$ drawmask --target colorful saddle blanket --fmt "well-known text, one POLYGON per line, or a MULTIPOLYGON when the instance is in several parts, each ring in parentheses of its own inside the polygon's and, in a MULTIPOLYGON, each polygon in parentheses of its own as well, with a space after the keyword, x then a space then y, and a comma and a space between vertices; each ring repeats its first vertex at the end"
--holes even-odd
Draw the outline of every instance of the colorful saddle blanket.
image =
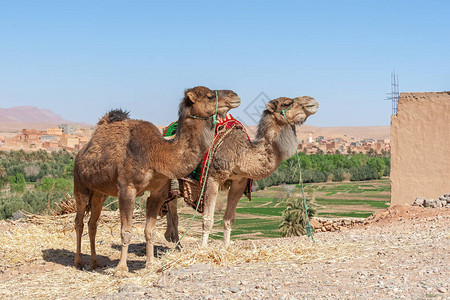
MULTIPOLYGON (((209 151, 207 151, 204 156, 201 162, 193 172, 184 178, 178 179, 181 192, 185 202, 195 209, 198 204, 198 211, 203 214, 204 208, 204 202, 205 192, 201 199, 199 199, 204 179, 206 179, 204 175, 206 171, 208 157, 209 151), (200 204, 197 203, 200 200, 200 204)), ((227 135, 235 129, 241 130, 245 132, 249 141, 250 139, 244 126, 237 120, 230 115, 232 114, 227 114, 225 118, 218 117, 218 123, 216 126, 213 146, 211 150, 212 154, 211 160, 213 160, 216 152, 227 135)), ((169 137, 174 136, 178 125, 177 122, 173 122, 163 130, 163 137, 169 137)), ((253 180, 249 179, 244 193, 251 201, 251 192, 253 180)), ((205 186, 206 191, 207 186, 205 186)))

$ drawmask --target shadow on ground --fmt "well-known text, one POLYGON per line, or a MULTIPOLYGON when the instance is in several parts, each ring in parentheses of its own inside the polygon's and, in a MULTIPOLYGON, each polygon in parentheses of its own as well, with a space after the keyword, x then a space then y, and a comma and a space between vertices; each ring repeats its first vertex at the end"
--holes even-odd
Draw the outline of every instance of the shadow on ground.
MULTIPOLYGON (((43 258, 46 262, 50 262, 64 266, 73 266, 75 255, 75 253, 66 249, 55 249, 46 249, 42 250, 43 258)), ((118 259, 112 260, 106 256, 96 254, 98 261, 101 267, 98 271, 102 272, 104 268, 115 267, 119 261, 118 259)), ((129 248, 129 252, 141 257, 145 257, 146 253, 145 243, 141 243, 137 244, 130 244, 129 248)), ((146 264, 145 260, 128 260, 127 263, 130 272, 140 270, 145 268, 146 264)), ((155 245, 154 248, 154 257, 160 258, 164 254, 169 252, 171 248, 155 245)), ((90 270, 90 255, 84 254, 82 256, 84 265, 86 270, 90 270)), ((110 248, 120 251, 122 246, 118 244, 113 244, 110 248)))
MULTIPOLYGON (((132 253, 138 256, 146 256, 146 244, 144 243, 140 243, 138 244, 130 244, 128 249, 129 253, 132 253)), ((171 248, 165 246, 155 245, 154 246, 154 254, 153 252, 154 257, 159 258, 163 255, 171 251, 171 248)), ((119 251, 121 250, 121 245, 119 244, 112 244, 111 248, 112 248, 119 251)))

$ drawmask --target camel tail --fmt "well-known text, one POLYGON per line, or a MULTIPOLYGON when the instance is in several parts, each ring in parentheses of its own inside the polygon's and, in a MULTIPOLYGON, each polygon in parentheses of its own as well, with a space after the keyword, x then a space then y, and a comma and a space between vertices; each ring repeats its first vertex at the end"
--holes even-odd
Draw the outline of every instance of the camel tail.
POLYGON ((102 117, 99 121, 97 125, 109 124, 115 122, 122 121, 128 119, 129 119, 129 112, 121 109, 116 109, 110 111, 102 117))

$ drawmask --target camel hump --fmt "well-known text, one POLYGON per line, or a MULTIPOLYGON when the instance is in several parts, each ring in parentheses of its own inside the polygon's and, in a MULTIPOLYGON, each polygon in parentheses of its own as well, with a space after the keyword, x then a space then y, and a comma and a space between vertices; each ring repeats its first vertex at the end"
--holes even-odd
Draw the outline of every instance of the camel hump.
POLYGON ((121 109, 117 109, 109 111, 107 114, 106 114, 99 120, 98 125, 107 124, 124 120, 129 119, 129 112, 125 111, 121 109))

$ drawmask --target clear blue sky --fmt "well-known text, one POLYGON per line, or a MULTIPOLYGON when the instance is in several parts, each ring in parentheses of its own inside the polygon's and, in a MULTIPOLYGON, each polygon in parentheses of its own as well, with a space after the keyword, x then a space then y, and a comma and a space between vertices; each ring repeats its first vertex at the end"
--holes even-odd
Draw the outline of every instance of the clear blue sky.
POLYGON ((132 117, 151 121, 162 126, 176 119, 178 104, 185 88, 202 85, 215 89, 232 89, 240 95, 243 103, 234 113, 248 123, 244 108, 262 91, 270 97, 311 95, 320 102, 320 111, 307 122, 313 126, 358 126, 389 125, 391 104, 383 100, 390 89, 390 74, 393 69, 399 74, 400 92, 450 90, 450 1, 379 1, 182 1, 178 2, 148 1, 24 1, 0 1, 0 107, 31 105, 49 109, 70 120, 94 123, 109 109, 119 107, 130 110, 132 117))

